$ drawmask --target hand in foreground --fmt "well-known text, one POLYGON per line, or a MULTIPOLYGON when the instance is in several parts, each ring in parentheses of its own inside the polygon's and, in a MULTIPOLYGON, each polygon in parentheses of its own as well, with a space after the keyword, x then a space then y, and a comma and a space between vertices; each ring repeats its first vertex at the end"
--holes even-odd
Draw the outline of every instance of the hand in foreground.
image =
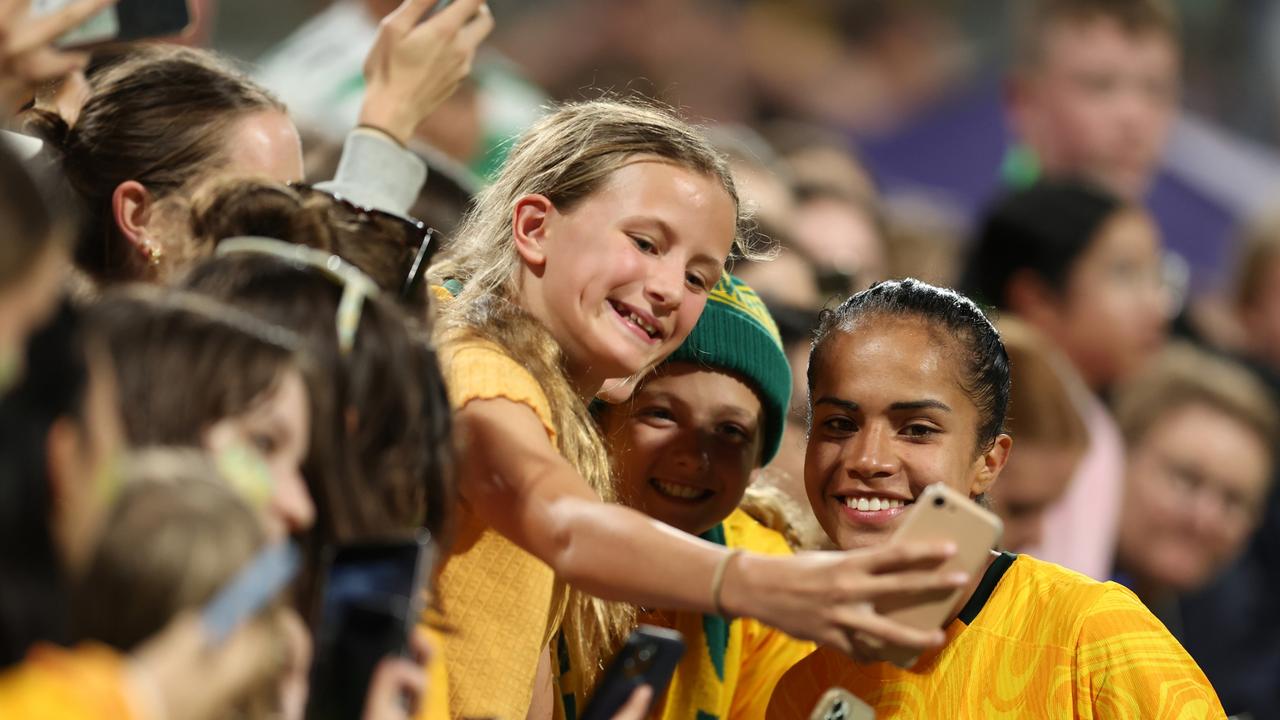
POLYGON ((937 594, 965 586, 969 579, 967 575, 938 571, 937 566, 956 551, 951 543, 909 543, 838 552, 809 552, 790 557, 746 555, 734 559, 725 575, 720 604, 731 614, 755 617, 798 638, 807 639, 839 649, 861 661, 870 661, 887 652, 917 654, 941 645, 946 637, 941 629, 923 630, 898 623, 877 613, 875 605, 878 600, 893 600, 896 607, 937 598, 937 594))
POLYGON ((89 59, 86 53, 59 50, 51 44, 65 32, 74 28, 117 0, 78 0, 52 13, 37 15, 31 13, 31 0, 0 0, 0 98, 7 112, 14 113, 30 99, 40 84, 59 80, 73 72, 83 69, 89 59))
POLYGON ((382 20, 374 44, 365 61, 366 93, 358 123, 384 131, 403 144, 407 143, 417 126, 452 94, 460 82, 468 76, 478 47, 493 28, 493 18, 484 0, 457 0, 424 21, 422 19, 440 0, 406 0, 382 20))
POLYGON ((411 659, 393 656, 384 658, 375 668, 369 684, 363 720, 407 720, 415 715, 428 690, 426 680, 426 667, 431 655, 430 643, 425 632, 416 626, 410 640, 411 659))
POLYGON ((615 715, 612 720, 642 720, 647 716, 653 696, 653 691, 650 685, 641 685, 632 694, 629 700, 615 715))

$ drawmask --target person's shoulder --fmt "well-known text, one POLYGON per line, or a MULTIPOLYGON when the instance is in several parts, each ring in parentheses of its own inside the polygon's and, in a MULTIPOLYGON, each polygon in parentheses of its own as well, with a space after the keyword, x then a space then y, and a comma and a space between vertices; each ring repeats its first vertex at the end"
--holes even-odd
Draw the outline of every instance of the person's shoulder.
POLYGON ((727 547, 768 555, 789 555, 793 552, 782 533, 765 526, 741 508, 736 508, 723 522, 727 547))

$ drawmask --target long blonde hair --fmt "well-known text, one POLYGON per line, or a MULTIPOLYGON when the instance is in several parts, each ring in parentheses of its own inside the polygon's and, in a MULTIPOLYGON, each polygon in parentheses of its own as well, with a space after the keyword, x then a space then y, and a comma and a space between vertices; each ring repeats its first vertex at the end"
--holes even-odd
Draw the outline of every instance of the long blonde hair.
MULTIPOLYGON (((524 365, 547 395, 561 453, 605 502, 617 502, 607 451, 586 406, 566 372, 560 346, 545 326, 519 307, 518 282, 521 265, 513 235, 513 210, 519 198, 537 193, 551 200, 558 210, 565 213, 600 189, 612 174, 638 155, 653 155, 718 181, 733 200, 736 216, 734 250, 742 256, 754 255, 736 189, 724 159, 695 128, 662 108, 628 102, 594 101, 564 105, 532 127, 514 146, 498 179, 478 195, 475 205, 429 275, 433 283, 456 282, 463 286, 454 301, 445 305, 437 326, 442 340, 468 334, 495 343, 524 365)), ((572 589, 564 634, 582 693, 593 686, 604 659, 619 645, 635 623, 635 610, 631 605, 603 601, 572 589)))

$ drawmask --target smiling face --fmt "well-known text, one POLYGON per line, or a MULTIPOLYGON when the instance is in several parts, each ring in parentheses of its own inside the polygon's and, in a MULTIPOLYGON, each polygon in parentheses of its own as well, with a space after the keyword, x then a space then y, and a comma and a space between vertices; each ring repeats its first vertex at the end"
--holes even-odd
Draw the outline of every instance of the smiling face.
POLYGON ((605 409, 602 424, 625 501, 648 515, 691 534, 701 534, 726 518, 741 501, 752 472, 761 462, 763 422, 761 401, 751 387, 734 374, 703 369, 689 363, 672 362, 659 369, 625 404, 605 409))
POLYGON ((873 315, 861 317, 849 330, 833 330, 813 359, 812 424, 806 453, 805 484, 811 505, 825 532, 843 550, 871 546, 885 541, 899 525, 903 514, 929 484, 944 483, 972 498, 987 490, 1008 457, 1009 437, 1001 434, 990 448, 977 448, 980 412, 962 386, 958 341, 918 318, 873 315))
POLYGON ((210 452, 218 454, 240 447, 252 447, 260 454, 268 467, 273 485, 266 512, 267 529, 271 538, 281 538, 307 529, 314 523, 315 508, 300 469, 307 453, 310 429, 310 412, 304 380, 297 369, 286 371, 276 385, 241 415, 222 419, 212 425, 206 434, 205 445, 210 452))
POLYGON ((642 156, 615 171, 600 189, 563 213, 542 196, 527 196, 517 203, 514 220, 517 249, 523 261, 520 290, 524 308, 545 324, 564 351, 572 377, 593 393, 605 379, 635 375, 671 353, 687 337, 701 313, 709 290, 719 279, 736 233, 736 207, 720 181, 654 157, 642 156))

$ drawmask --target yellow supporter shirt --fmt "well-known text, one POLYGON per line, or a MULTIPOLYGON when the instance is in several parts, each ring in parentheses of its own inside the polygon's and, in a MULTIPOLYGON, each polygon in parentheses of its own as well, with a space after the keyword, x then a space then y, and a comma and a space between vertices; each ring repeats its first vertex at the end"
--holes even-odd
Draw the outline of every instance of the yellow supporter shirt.
POLYGON ((947 645, 907 671, 886 663, 859 665, 837 651, 822 647, 790 670, 779 684, 768 708, 768 719, 806 719, 825 690, 841 686, 875 707, 877 720, 892 718, 1078 718, 1193 719, 1226 717, 1213 689, 1191 657, 1130 591, 1114 583, 1100 583, 1042 560, 1004 553, 992 563, 974 595, 947 629, 947 645))
MULTIPOLYGON (((442 607, 443 645, 448 661, 449 711, 453 717, 519 719, 526 716, 540 655, 559 628, 566 606, 565 586, 557 581, 551 568, 491 529, 461 501, 454 514, 457 530, 452 552, 441 570, 437 585, 442 607)), ((535 378, 497 345, 474 337, 447 338, 438 349, 442 371, 455 412, 472 400, 501 398, 529 406, 541 421, 554 445, 556 437, 548 400, 535 378)))
MULTIPOLYGON (((673 677, 659 716, 664 720, 750 720, 762 718, 775 685, 789 668, 813 651, 814 644, 798 640, 748 617, 725 622, 723 618, 690 612, 675 613, 650 613, 641 621, 676 629, 685 637, 687 649, 673 677)), ((792 553, 782 535, 763 526, 741 509, 737 509, 720 525, 703 535, 704 539, 734 548, 768 555, 788 555, 792 553)))
POLYGON ((126 690, 125 665, 122 656, 104 647, 87 645, 71 650, 45 645, 33 649, 26 660, 0 674, 0 718, 7 720, 131 720, 144 717, 141 709, 126 690))

